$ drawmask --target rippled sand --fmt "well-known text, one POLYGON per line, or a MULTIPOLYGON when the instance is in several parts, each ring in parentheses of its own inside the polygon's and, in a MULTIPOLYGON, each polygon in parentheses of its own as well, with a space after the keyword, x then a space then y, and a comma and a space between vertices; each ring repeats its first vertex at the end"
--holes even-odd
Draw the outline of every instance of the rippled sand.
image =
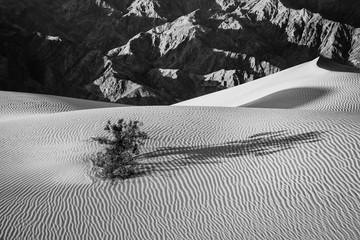
POLYGON ((0 120, 22 117, 27 116, 40 114, 62 112, 86 109, 112 107, 127 106, 118 104, 86 100, 56 96, 39 94, 14 92, 0 91, 0 120))
MULTIPOLYGON (((14 105, 1 103, 0 130, 0 239, 266 239, 360 239, 360 114, 355 106, 347 111, 319 111, 294 109, 166 106, 160 107, 122 107, 94 108, 93 102, 61 98, 67 103, 58 103, 49 96, 36 95, 36 105, 30 105, 27 99, 14 105), (92 180, 88 157, 102 148, 88 139, 105 134, 103 128, 107 120, 116 120, 120 118, 141 120, 144 124, 143 130, 149 133, 150 139, 144 146, 140 160, 142 164, 136 177, 115 183, 92 180)), ((0 98, 12 98, 11 103, 25 95, 21 93, 0 92, 0 98)), ((309 104, 310 110, 317 106, 309 104)), ((330 105, 318 110, 329 109, 330 105)))

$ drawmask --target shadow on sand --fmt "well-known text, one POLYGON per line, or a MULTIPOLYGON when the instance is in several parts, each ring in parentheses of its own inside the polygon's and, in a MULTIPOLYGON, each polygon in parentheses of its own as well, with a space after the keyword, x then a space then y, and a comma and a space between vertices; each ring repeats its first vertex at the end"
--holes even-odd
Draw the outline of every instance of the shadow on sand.
POLYGON ((331 91, 325 88, 305 87, 301 88, 295 88, 283 90, 270 94, 252 102, 242 105, 242 107, 267 108, 290 109, 303 106, 323 97, 330 93, 331 91))
POLYGON ((302 144, 306 144, 315 143, 323 139, 324 132, 318 131, 314 131, 296 134, 291 134, 290 132, 283 130, 284 131, 266 132, 253 135, 244 140, 225 142, 223 144, 211 145, 199 145, 180 147, 170 147, 160 148, 152 152, 146 153, 139 157, 142 160, 146 160, 146 163, 140 162, 136 168, 137 170, 131 177, 136 177, 153 173, 159 173, 180 170, 191 165, 198 165, 220 163, 225 160, 231 158, 238 158, 242 156, 251 155, 259 157, 277 153, 285 150, 294 148, 302 144))
POLYGON ((355 73, 360 73, 360 69, 342 64, 338 63, 331 59, 325 58, 327 57, 320 56, 320 57, 317 63, 317 66, 324 69, 331 71, 339 72, 343 72, 348 73, 348 72, 355 73))

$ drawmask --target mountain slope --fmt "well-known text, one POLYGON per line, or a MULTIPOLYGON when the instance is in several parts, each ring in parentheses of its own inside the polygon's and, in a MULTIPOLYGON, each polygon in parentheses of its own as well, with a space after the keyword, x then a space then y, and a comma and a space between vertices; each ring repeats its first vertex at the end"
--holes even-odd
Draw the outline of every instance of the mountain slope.
MULTIPOLYGON (((316 6, 306 1, 274 0, 201 0, 193 1, 147 0, 125 1, 73 0, 49 1, 29 0, 17 2, 7 0, 0 6, 0 89, 35 92, 133 104, 170 104, 254 80, 307 61, 321 55, 352 66, 359 67, 360 31, 356 23, 344 14, 340 15, 331 12, 327 2, 323 0, 316 6)), ((357 6, 349 2, 331 1, 331 6, 339 6, 343 13, 347 8, 351 17, 357 6)))

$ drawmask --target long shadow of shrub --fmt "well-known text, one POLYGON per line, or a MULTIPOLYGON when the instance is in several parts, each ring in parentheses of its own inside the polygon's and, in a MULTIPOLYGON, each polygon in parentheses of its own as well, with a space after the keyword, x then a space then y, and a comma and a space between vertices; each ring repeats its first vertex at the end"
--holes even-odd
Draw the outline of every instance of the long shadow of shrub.
POLYGON ((231 158, 234 159, 242 156, 251 155, 258 157, 277 153, 286 150, 291 149, 303 144, 308 144, 315 143, 323 139, 324 132, 318 131, 313 131, 304 133, 294 134, 284 130, 285 131, 266 132, 253 135, 244 140, 225 142, 221 144, 207 145, 199 145, 179 147, 167 147, 159 148, 152 152, 144 154, 142 158, 147 160, 147 163, 139 163, 136 176, 154 173, 168 172, 175 170, 179 170, 191 165, 215 164, 231 158))

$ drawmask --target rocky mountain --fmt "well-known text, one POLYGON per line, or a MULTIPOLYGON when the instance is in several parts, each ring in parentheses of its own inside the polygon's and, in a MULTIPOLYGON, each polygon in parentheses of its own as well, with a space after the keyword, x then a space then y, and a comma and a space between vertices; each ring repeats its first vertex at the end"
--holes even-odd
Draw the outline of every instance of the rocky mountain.
POLYGON ((245 83, 312 59, 320 55, 360 69, 360 4, 353 0, 185 0, 174 1, 168 0, 26 0, 19 1, 2 0, 0 7, 0 89, 5 90, 35 92, 140 105, 153 104, 170 104, 211 92, 245 83))

